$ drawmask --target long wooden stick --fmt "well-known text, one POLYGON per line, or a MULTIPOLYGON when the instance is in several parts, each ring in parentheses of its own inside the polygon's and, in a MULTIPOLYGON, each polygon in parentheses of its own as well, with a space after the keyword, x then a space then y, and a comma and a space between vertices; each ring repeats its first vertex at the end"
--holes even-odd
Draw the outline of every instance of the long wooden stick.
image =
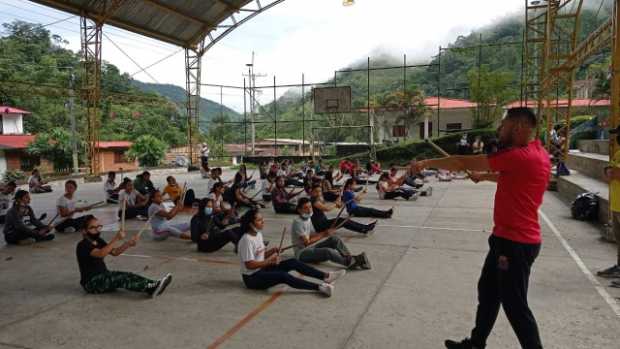
POLYGON ((152 215, 147 219, 147 220, 143 226, 138 232, 137 234, 138 238, 140 238, 143 232, 147 229, 149 225, 151 220, 157 213, 156 213, 152 215))
POLYGON ((58 213, 49 221, 48 226, 51 227, 54 221, 59 217, 60 213, 58 213))
POLYGON ((126 210, 127 204, 127 199, 125 196, 121 204, 121 230, 124 231, 125 231, 126 210))
POLYGON ((278 251, 279 254, 282 248, 283 243, 286 231, 287 231, 287 229, 285 226, 282 232, 280 243, 277 251, 278 251))
POLYGON ((332 223, 332 226, 331 224, 330 229, 334 228, 338 220, 342 214, 344 210, 346 207, 346 203, 343 203, 343 206, 338 213, 336 217, 332 223))
MULTIPOLYGON (((426 139, 426 142, 431 145, 434 149, 443 155, 443 156, 450 157, 451 155, 436 144, 431 140, 430 139, 426 139)), ((471 171, 467 170, 465 170, 465 171, 468 176, 471 175, 471 171)))

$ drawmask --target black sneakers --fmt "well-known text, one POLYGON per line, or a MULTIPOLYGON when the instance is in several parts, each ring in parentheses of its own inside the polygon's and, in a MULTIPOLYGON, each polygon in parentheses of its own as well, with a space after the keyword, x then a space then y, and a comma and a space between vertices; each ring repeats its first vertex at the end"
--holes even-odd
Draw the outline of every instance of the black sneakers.
POLYGON ((616 265, 613 266, 604 270, 600 271, 597 272, 597 276, 605 278, 620 278, 620 266, 616 265))
POLYGON ((445 343, 445 347, 448 349, 484 349, 482 348, 474 347, 469 338, 467 338, 459 342, 457 342, 450 340, 446 340, 445 343))
POLYGON ((159 296, 164 293, 165 289, 168 287, 172 280, 172 274, 168 273, 162 279, 157 282, 157 287, 151 292, 150 293, 152 298, 159 296))

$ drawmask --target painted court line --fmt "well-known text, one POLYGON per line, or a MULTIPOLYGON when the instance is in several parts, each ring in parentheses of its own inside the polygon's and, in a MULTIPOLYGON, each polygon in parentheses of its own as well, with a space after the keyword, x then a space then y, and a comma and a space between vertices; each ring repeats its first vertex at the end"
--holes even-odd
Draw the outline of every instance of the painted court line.
POLYGON ((538 210, 541 216, 547 225, 552 231, 575 262, 583 273, 592 284, 599 294, 611 308, 618 317, 620 317, 620 307, 615 300, 605 289, 587 267, 581 258, 563 237, 559 231, 542 210, 538 210))
POLYGON ((156 258, 174 260, 178 260, 194 262, 205 262, 209 263, 229 265, 233 265, 237 266, 238 263, 226 260, 222 260, 218 259, 201 257, 192 258, 188 257, 183 257, 161 256, 155 256, 135 254, 125 254, 125 253, 121 255, 123 256, 137 258, 143 258, 145 259, 156 258))
POLYGON ((255 317, 270 306, 272 304, 283 294, 283 291, 279 291, 270 296, 271 297, 247 314, 238 322, 231 328, 207 347, 209 349, 213 349, 217 348, 229 339, 255 317))
POLYGON ((382 224, 378 224, 375 229, 383 227, 405 228, 406 229, 415 229, 438 230, 455 231, 472 232, 482 232, 486 233, 491 232, 484 229, 471 229, 463 228, 441 227, 426 226, 404 225, 398 225, 382 224))

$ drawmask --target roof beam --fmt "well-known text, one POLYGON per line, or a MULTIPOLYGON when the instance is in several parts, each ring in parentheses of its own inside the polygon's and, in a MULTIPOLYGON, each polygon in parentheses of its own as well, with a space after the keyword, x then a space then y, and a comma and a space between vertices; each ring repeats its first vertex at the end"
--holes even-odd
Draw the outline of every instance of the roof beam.
POLYGON ((239 11, 240 11, 241 8, 238 6, 236 6, 231 3, 227 0, 214 0, 224 5, 230 9, 232 10, 239 11))
POLYGON ((165 11, 184 18, 194 22, 202 26, 213 27, 213 24, 191 15, 183 12, 166 4, 161 3, 155 0, 141 0, 143 1, 165 11))

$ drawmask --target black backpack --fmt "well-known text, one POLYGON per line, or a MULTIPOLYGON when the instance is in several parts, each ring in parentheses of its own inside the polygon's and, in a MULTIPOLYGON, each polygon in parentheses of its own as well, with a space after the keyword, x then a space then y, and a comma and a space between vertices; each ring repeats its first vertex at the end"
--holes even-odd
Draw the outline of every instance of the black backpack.
POLYGON ((595 193, 590 192, 586 192, 578 195, 571 205, 571 213, 573 218, 578 220, 587 221, 593 221, 597 220, 599 204, 598 199, 595 193))

